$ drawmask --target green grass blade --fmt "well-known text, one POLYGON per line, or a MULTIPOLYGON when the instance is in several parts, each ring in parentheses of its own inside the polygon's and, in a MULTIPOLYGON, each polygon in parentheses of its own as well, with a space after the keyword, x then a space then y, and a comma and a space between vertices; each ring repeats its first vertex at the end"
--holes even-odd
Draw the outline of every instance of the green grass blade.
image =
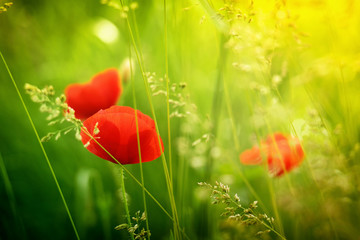
POLYGON ((4 58, 2 53, 0 52, 1 57, 4 64, 6 68, 12 82, 15 88, 19 98, 23 106, 29 121, 34 132, 36 136, 36 138, 39 144, 46 161, 50 170, 58 190, 65 208, 69 218, 75 234, 77 239, 80 239, 78 232, 75 225, 71 214, 64 196, 54 171, 51 164, 44 147, 42 143, 39 135, 33 122, 30 114, 24 101, 15 81, 7 64, 4 58))
MULTIPOLYGON (((144 69, 141 57, 137 46, 135 40, 133 32, 128 18, 126 18, 126 21, 132 44, 135 51, 136 57, 140 68, 146 91, 146 93, 151 111, 155 124, 155 128, 158 135, 158 140, 160 148, 161 146, 161 141, 160 136, 159 129, 155 112, 154 106, 152 102, 150 91, 149 84, 145 75, 144 69)), ((172 185, 169 172, 169 169, 167 165, 166 159, 164 154, 161 155, 162 160, 165 178, 166 180, 169 197, 172 213, 173 222, 175 225, 176 232, 175 233, 175 237, 176 235, 178 239, 179 238, 181 230, 179 223, 176 206, 174 194, 172 185)), ((124 6, 123 5, 122 1, 120 1, 122 6, 124 6)))
POLYGON ((167 12, 166 8, 167 8, 166 0, 164 0, 164 39, 165 59, 165 71, 166 91, 166 98, 167 118, 168 136, 168 140, 169 150, 168 148, 169 154, 169 160, 170 180, 172 185, 173 183, 172 164, 171 135, 170 111, 170 107, 169 100, 170 94, 169 87, 170 83, 169 76, 168 55, 168 45, 167 24, 167 12))
POLYGON ((14 218, 21 232, 23 238, 24 237, 26 240, 26 233, 22 220, 19 216, 16 209, 16 201, 14 191, 7 172, 5 163, 2 157, 1 152, 0 154, 0 165, 1 173, 4 183, 6 192, 8 196, 10 204, 11 210, 14 216, 14 218))
MULTIPOLYGON (((132 65, 132 61, 130 61, 130 76, 132 88, 133 103, 134 107, 135 115, 135 121, 137 138, 139 161, 141 177, 142 189, 142 195, 144 207, 144 211, 146 216, 146 227, 148 232, 150 232, 148 217, 148 213, 147 208, 145 190, 145 185, 144 178, 142 161, 141 152, 141 148, 139 132, 139 128, 137 112, 137 106, 135 90, 135 84, 133 76, 132 65)), ((131 60, 131 44, 129 40, 129 54, 131 60)), ((150 235, 149 233, 148 239, 150 240, 150 235)))
MULTIPOLYGON (((132 226, 131 221, 131 219, 128 205, 126 193, 124 178, 124 169, 121 169, 121 187, 123 196, 123 200, 126 214, 127 221, 130 228, 132 226)), ((134 240, 134 235, 133 233, 129 233, 130 236, 132 240, 134 240)))
POLYGON ((120 166, 138 185, 144 189, 144 190, 153 200, 161 209, 171 220, 172 222, 173 220, 173 218, 169 213, 160 203, 144 186, 135 176, 110 153, 88 132, 87 129, 82 127, 82 131, 86 134, 98 145, 117 163, 120 165, 120 166))

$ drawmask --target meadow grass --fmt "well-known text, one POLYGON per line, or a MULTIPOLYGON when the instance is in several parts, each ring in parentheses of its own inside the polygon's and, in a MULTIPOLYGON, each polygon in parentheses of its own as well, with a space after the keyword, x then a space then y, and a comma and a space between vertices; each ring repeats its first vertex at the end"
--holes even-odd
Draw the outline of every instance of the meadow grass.
MULTIPOLYGON (((69 60, 53 60, 66 45, 61 34, 69 25, 65 22, 56 29, 59 33, 43 38, 50 43, 39 55, 23 53, 21 56, 34 62, 34 70, 19 58, 19 52, 6 40, 0 41, 0 46, 8 55, 19 83, 15 81, 1 52, 7 76, 17 94, 4 93, 2 99, 20 100, 31 126, 31 130, 35 135, 61 198, 63 207, 71 224, 71 228, 64 223, 61 210, 57 213, 54 222, 65 234, 55 237, 43 217, 39 227, 26 220, 22 223, 23 216, 36 216, 35 211, 16 203, 24 201, 25 187, 15 179, 22 179, 11 161, 12 152, 21 151, 13 137, 0 148, 0 163, 5 187, 0 193, 6 192, 15 225, 3 217, 0 222, 8 223, 4 238, 14 229, 21 228, 23 238, 34 238, 43 232, 58 239, 62 237, 118 239, 317 239, 356 239, 359 233, 355 223, 360 219, 360 214, 353 210, 360 207, 359 194, 358 159, 360 155, 358 114, 360 114, 358 94, 359 81, 358 48, 352 39, 360 39, 357 30, 359 4, 351 1, 340 3, 329 1, 294 3, 283 1, 249 1, 245 2, 200 0, 196 1, 110 1, 81 5, 60 13, 64 16, 78 14, 79 24, 72 27, 75 34, 69 34, 69 60), (51 84, 58 90, 75 79, 94 74, 95 70, 115 65, 126 57, 130 58, 130 79, 123 83, 124 91, 119 103, 147 113, 154 121, 160 147, 162 137, 165 149, 159 160, 144 164, 141 155, 138 117, 135 113, 135 123, 140 162, 135 165, 122 166, 85 128, 81 129, 119 165, 108 166, 120 173, 109 176, 104 168, 98 167, 105 163, 84 150, 66 151, 70 137, 63 137, 45 149, 40 137, 47 129, 36 127, 34 122, 44 123, 35 107, 22 98, 21 90, 17 86, 26 81, 41 86, 51 84), (299 138, 306 157, 300 166, 277 177, 270 176, 266 162, 257 168, 240 164, 239 154, 254 145, 260 145, 265 138, 276 132, 282 132, 299 138), (90 26, 99 16, 110 20, 120 34, 115 43, 104 43, 94 37, 90 26), (89 196, 81 208, 74 203, 71 191, 89 196), (72 186, 74 176, 84 181, 77 189, 72 186), (84 220, 85 211, 93 212, 93 218, 84 220), (47 67, 54 71, 55 80, 50 80, 47 67), (210 192, 197 185, 198 181, 210 187, 210 192), (314 23, 325 21, 327 27, 321 28, 314 23), (95 185, 93 194, 89 194, 92 180, 95 185), (49 65, 35 64, 49 59, 49 65), (230 196, 229 187, 238 194, 230 196), (88 56, 86 63, 78 55, 88 56), (330 20, 336 15, 341 21, 330 20), (99 54, 107 56, 94 60, 99 54), (79 163, 72 163, 72 155, 79 163)), ((35 22, 42 17, 60 23, 45 12, 53 6, 48 2, 37 9, 20 1, 18 6, 24 11, 17 11, 16 4, 0 15, 12 26, 30 9, 35 16, 29 20, 35 22)), ((41 37, 50 25, 42 22, 23 29, 35 29, 41 37)), ((12 133, 4 131, 3 136, 22 136, 14 129, 12 133)), ((25 48, 21 37, 17 42, 20 50, 25 48)), ((2 124, 9 127, 10 121, 2 117, 2 124)), ((5 107, 6 116, 17 116, 9 110, 5 107)), ((60 208, 58 203, 49 202, 50 207, 60 208)), ((19 29, 8 36, 21 36, 19 29)), ((30 204, 37 205, 37 198, 30 198, 30 204)), ((73 5, 65 1, 64 6, 60 9, 73 5)), ((33 143, 30 152, 36 156, 33 143)), ((0 30, 10 28, 0 24, 0 30)), ((277 145, 276 154, 282 153, 277 145)), ((35 165, 27 171, 34 172, 35 165)), ((45 208, 37 213, 47 213, 45 208)), ((40 178, 47 177, 45 171, 40 178)))
POLYGON ((15 88, 19 98, 21 101, 24 109, 27 115, 29 121, 35 134, 37 140, 39 144, 45 159, 47 163, 54 180, 62 200, 67 213, 72 226, 77 239, 80 239, 78 232, 75 225, 63 193, 59 184, 55 173, 49 159, 45 149, 43 145, 37 130, 34 124, 29 112, 20 92, 16 83, 6 62, 2 53, 0 52, 1 57, 4 64, 6 68, 12 83, 13 83, 14 88, 15 88))

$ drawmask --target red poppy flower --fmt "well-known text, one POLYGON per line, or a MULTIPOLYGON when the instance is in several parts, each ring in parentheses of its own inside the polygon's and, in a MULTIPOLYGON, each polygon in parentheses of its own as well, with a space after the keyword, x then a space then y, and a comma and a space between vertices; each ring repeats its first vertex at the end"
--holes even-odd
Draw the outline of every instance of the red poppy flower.
MULTIPOLYGON (((133 108, 122 106, 113 106, 105 110, 101 110, 83 122, 84 126, 91 135, 99 143, 115 158, 122 164, 132 164, 139 163, 139 155, 135 116, 135 111, 133 108)), ((156 132, 154 121, 148 116, 137 110, 138 127, 142 162, 146 162, 154 160, 162 154, 164 146, 160 137, 161 149, 160 151, 158 136, 156 132)), ((118 163, 113 159, 82 129, 81 134, 82 142, 89 151, 99 157, 112 162, 118 163)))
POLYGON ((269 172, 275 176, 280 176, 287 172, 288 172, 301 163, 304 157, 304 152, 298 139, 294 137, 284 135, 280 133, 276 133, 269 136, 266 140, 261 142, 260 146, 255 146, 251 149, 246 150, 240 154, 240 159, 243 164, 248 165, 258 165, 262 163, 262 156, 266 157, 267 161, 268 167, 269 172))
POLYGON ((76 83, 70 85, 66 87, 65 92, 66 97, 68 105, 75 110, 75 117, 79 119, 85 119, 91 116, 100 110, 108 108, 113 105, 117 102, 122 90, 121 87, 121 80, 118 73, 117 69, 109 69, 95 75, 90 82, 83 84, 76 83))

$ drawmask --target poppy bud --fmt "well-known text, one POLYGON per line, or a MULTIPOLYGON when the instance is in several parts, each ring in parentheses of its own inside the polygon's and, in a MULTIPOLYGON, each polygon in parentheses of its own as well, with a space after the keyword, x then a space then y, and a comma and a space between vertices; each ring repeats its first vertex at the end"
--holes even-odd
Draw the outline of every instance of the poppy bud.
POLYGON ((128 82, 129 81, 131 76, 131 71, 133 75, 135 70, 134 62, 131 59, 127 58, 126 59, 125 58, 121 64, 120 69, 120 71, 122 80, 124 83, 124 84, 128 82))
POLYGON ((92 78, 90 82, 82 84, 77 83, 68 85, 65 90, 66 99, 68 105, 75 110, 75 117, 79 119, 85 119, 91 116, 100 110, 108 108, 113 105, 117 102, 120 96, 122 91, 121 84, 121 80, 118 71, 115 69, 108 69, 104 71, 97 74, 92 78))
MULTIPOLYGON (((81 134, 82 142, 87 149, 92 153, 103 159, 116 163, 119 162, 122 164, 134 164, 140 162, 139 157, 138 143, 136 125, 135 112, 134 108, 122 106, 113 106, 105 110, 101 110, 83 122, 84 126, 87 130, 82 129, 81 134), (105 148, 117 161, 116 161, 107 153, 101 148, 101 146, 105 148), (88 135, 90 134, 99 144, 98 144, 88 135)), ((159 141, 154 122, 150 117, 136 110, 137 116, 139 137, 141 153, 141 158, 142 162, 146 162, 154 160, 163 154, 163 144, 160 137, 161 149, 159 145, 159 141)))
POLYGON ((285 135, 281 133, 277 133, 268 136, 266 140, 261 142, 260 147, 255 146, 251 149, 246 150, 240 154, 240 159, 243 164, 248 165, 257 165, 262 163, 262 156, 266 157, 269 171, 272 175, 276 176, 280 176, 287 172, 291 171, 295 167, 299 165, 302 161, 304 157, 304 152, 301 146, 300 142, 297 138, 285 135))

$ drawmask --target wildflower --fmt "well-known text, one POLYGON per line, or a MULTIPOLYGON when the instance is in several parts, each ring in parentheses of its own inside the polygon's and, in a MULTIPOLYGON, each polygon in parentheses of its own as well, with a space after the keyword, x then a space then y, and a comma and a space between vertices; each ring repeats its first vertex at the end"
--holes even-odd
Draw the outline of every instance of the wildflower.
MULTIPOLYGON (((101 110, 83 122, 85 129, 82 129, 81 134, 82 141, 85 147, 92 153, 103 159, 116 163, 119 162, 122 164, 132 164, 139 163, 139 155, 135 114, 135 110, 130 107, 120 106, 113 106, 105 110, 101 110), (116 161, 107 153, 102 149, 104 148, 118 161, 116 161)), ((156 131, 154 121, 148 116, 138 111, 137 112, 138 128, 142 162, 146 162, 154 160, 162 154, 163 150, 163 144, 160 137, 161 147, 160 150, 158 135, 156 131)))
POLYGON ((288 172, 301 163, 304 157, 304 152, 298 139, 294 137, 288 136, 281 133, 276 133, 268 136, 267 140, 261 142, 260 146, 254 146, 253 148, 246 150, 240 154, 240 159, 243 164, 248 165, 258 165, 262 163, 262 157, 265 157, 267 159, 268 169, 271 174, 275 176, 280 176, 287 172, 288 172))
POLYGON ((85 119, 91 116, 100 110, 108 108, 116 103, 121 94, 122 90, 121 85, 121 80, 118 71, 115 69, 108 69, 104 71, 97 74, 92 78, 90 82, 83 84, 76 83, 70 85, 66 87, 65 92, 66 97, 68 105, 75 110, 75 117, 79 119, 85 119))

